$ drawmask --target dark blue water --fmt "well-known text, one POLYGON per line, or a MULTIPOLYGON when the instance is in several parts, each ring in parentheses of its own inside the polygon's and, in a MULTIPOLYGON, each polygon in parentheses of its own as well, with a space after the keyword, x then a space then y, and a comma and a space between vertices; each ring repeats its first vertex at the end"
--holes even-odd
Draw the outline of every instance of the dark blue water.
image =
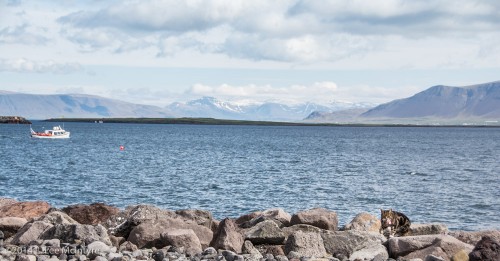
MULTIPOLYGON (((79 203, 103 202, 120 207, 141 203, 147 203, 170 209, 198 208, 212 211, 217 218, 234 217, 256 210, 281 207, 291 213, 314 207, 323 207, 337 211, 341 224, 348 222, 362 210, 379 216, 379 208, 394 208, 407 214, 414 223, 443 222, 453 229, 473 230, 500 227, 500 128, 401 128, 367 127, 294 127, 238 126, 162 125, 66 123, 64 127, 72 133, 70 140, 43 140, 28 138, 29 125, 0 125, 0 196, 26 200, 45 200, 58 207, 79 203), (120 151, 120 145, 126 146, 124 151, 120 151)), ((34 129, 51 128, 53 123, 38 122, 33 125, 34 129)))

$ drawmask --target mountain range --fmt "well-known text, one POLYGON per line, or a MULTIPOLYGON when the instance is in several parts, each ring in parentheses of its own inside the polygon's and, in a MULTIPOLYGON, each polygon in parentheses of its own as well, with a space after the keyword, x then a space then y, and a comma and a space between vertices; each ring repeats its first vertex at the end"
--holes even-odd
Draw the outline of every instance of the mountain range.
POLYGON ((186 102, 174 102, 164 107, 136 104, 97 96, 78 94, 66 94, 42 95, 0 91, 0 115, 7 116, 22 116, 29 119, 41 119, 65 117, 71 118, 148 117, 162 118, 167 117, 197 117, 242 120, 279 121, 293 121, 343 123, 458 123, 471 122, 500 121, 500 81, 489 83, 458 87, 439 85, 431 87, 410 97, 396 100, 376 106, 368 103, 333 102, 326 104, 319 104, 310 102, 292 105, 274 101, 270 102, 245 104, 245 105, 224 101, 211 97, 204 97, 186 102))
POLYGON ((18 115, 30 119, 41 119, 65 117, 70 118, 147 117, 200 117, 224 119, 273 121, 300 121, 315 111, 323 111, 330 112, 349 108, 374 106, 373 104, 365 103, 333 102, 326 105, 321 105, 309 102, 300 104, 288 105, 284 103, 274 102, 256 103, 243 105, 219 100, 212 97, 206 97, 186 102, 175 102, 164 107, 136 104, 92 95, 74 94, 62 94, 48 95, 28 94, 13 92, 0 91, 0 115, 18 115))
POLYGON ((316 112, 308 116, 306 120, 312 122, 368 122, 411 123, 419 122, 423 123, 438 122, 448 123, 498 121, 500 120, 500 81, 461 87, 439 85, 431 87, 410 97, 396 100, 386 103, 365 111, 361 110, 356 111, 350 110, 341 112, 321 113, 316 112))

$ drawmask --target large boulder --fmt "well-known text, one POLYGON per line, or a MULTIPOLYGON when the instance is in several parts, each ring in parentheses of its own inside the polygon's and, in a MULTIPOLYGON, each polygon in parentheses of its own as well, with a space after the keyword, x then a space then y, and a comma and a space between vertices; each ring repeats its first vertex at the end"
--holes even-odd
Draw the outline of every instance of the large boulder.
POLYGON ((115 207, 106 205, 102 203, 94 203, 89 205, 85 205, 81 204, 68 206, 62 209, 62 211, 69 215, 72 218, 81 224, 91 225, 95 225, 104 223, 111 217, 115 215, 119 212, 119 209, 115 207))
POLYGON ((469 260, 471 261, 488 260, 500 260, 500 242, 488 236, 483 236, 481 240, 476 244, 474 248, 469 254, 469 260))
POLYGON ((53 227, 53 225, 49 223, 41 221, 33 221, 35 222, 25 224, 14 236, 11 241, 11 244, 18 245, 26 245, 32 241, 39 239, 42 234, 47 230, 53 227))
POLYGON ((442 234, 444 235, 448 233, 448 229, 446 225, 444 224, 416 224, 412 223, 408 232, 407 236, 431 235, 437 235, 442 234))
POLYGON ((322 240, 323 238, 325 248, 328 253, 334 256, 343 256, 347 257, 351 256, 355 252, 360 251, 366 249, 373 249, 374 246, 382 245, 385 240, 384 236, 378 233, 352 230, 346 231, 323 231, 321 234, 322 240))
POLYGON ((270 220, 274 222, 280 227, 285 227, 290 225, 291 215, 280 208, 275 208, 277 209, 269 209, 262 212, 255 212, 259 214, 257 215, 251 219, 239 225, 244 228, 248 228, 252 227, 261 222, 268 220, 270 220))
POLYGON ((336 212, 330 211, 326 209, 322 208, 315 208, 310 210, 302 211, 297 213, 292 216, 290 224, 292 225, 301 224, 306 224, 318 227, 319 228, 327 230, 336 231, 338 226, 338 220, 336 212))
POLYGON ((106 244, 111 246, 112 244, 106 230, 103 226, 99 225, 94 226, 90 225, 72 224, 58 224, 45 231, 40 237, 40 239, 58 239, 62 242, 69 243, 78 243, 82 242, 88 245, 89 244, 95 241, 100 241, 106 244))
POLYGON ((14 217, 2 217, 4 218, 0 218, 0 229, 4 234, 4 238, 8 238, 12 236, 18 232, 27 222, 28 221, 24 218, 14 217))
POLYGON ((364 212, 355 216, 353 220, 344 227, 344 230, 353 230, 362 231, 375 232, 379 232, 381 225, 380 219, 377 217, 365 212, 364 212))
POLYGON ((254 246, 250 241, 246 240, 243 245, 242 248, 242 253, 250 255, 251 259, 254 260, 259 260, 264 257, 263 256, 261 252, 256 248, 254 246))
POLYGON ((485 230, 481 231, 451 231, 447 234, 454 237, 463 242, 471 245, 475 245, 483 238, 481 237, 487 236, 493 239, 498 242, 500 242, 500 230, 485 230))
POLYGON ((241 216, 236 219, 235 222, 238 226, 245 228, 251 227, 251 225, 249 223, 249 221, 260 216, 262 213, 262 211, 255 211, 241 216))
POLYGON ((219 225, 217 230, 214 235, 210 245, 216 249, 223 249, 232 251, 238 253, 242 253, 242 247, 244 242, 244 238, 238 229, 237 225, 233 219, 225 218, 227 219, 222 220, 219 225))
POLYGON ((56 211, 52 211, 47 214, 43 215, 35 220, 40 221, 42 221, 47 223, 51 223, 52 225, 65 224, 80 224, 75 220, 73 219, 65 213, 64 212, 56 211))
POLYGON ((283 232, 285 236, 285 241, 284 239, 285 243, 289 236, 298 231, 314 233, 322 233, 324 230, 314 226, 303 224, 298 224, 288 227, 284 227, 281 229, 283 232))
POLYGON ((393 237, 388 240, 388 248, 390 256, 394 258, 401 257, 408 258, 419 258, 424 259, 427 255, 444 252, 446 255, 442 257, 448 260, 456 253, 462 250, 470 252, 473 248, 473 246, 460 241, 453 237, 446 235, 425 235, 421 236, 393 237))
POLYGON ((150 222, 155 222, 156 220, 177 218, 177 214, 173 211, 161 209, 155 206, 149 205, 139 205, 135 206, 129 206, 123 211, 112 217, 108 220, 107 225, 109 229, 114 235, 123 237, 128 238, 131 231, 137 226, 143 223, 150 222))
POLYGON ((162 233, 161 238, 162 242, 167 246, 173 246, 178 248, 182 247, 188 256, 193 256, 202 252, 202 247, 200 242, 197 236, 192 229, 172 229, 162 233))
POLYGON ((268 220, 261 222, 249 229, 244 233, 246 240, 250 240, 254 244, 283 244, 284 242, 285 236, 283 232, 274 221, 268 220))
POLYGON ((325 249, 322 237, 316 233, 305 233, 301 231, 297 231, 288 237, 287 241, 285 245, 285 252, 288 256, 292 253, 301 257, 314 257, 319 258, 324 257, 328 254, 325 249))
POLYGON ((178 210, 174 212, 179 216, 179 217, 187 220, 191 220, 198 224, 206 227, 210 229, 212 229, 214 221, 213 217, 211 212, 205 210, 191 209, 187 209, 183 210, 178 210))
POLYGON ((141 223, 133 228, 129 235, 127 240, 138 246, 140 248, 148 248, 155 247, 160 248, 165 246, 161 239, 161 232, 172 229, 192 229, 197 236, 203 248, 205 248, 209 245, 213 235, 212 231, 208 228, 197 224, 193 221, 181 219, 177 218, 166 217, 161 219, 151 220, 141 223))
POLYGON ((17 202, 0 207, 0 217, 17 217, 24 218, 28 220, 38 217, 48 212, 50 208, 49 202, 41 201, 34 201, 30 202, 17 202))
POLYGON ((355 251, 349 256, 349 260, 386 260, 390 257, 387 250, 384 246, 380 244, 381 245, 375 245, 364 248, 360 250, 355 251))

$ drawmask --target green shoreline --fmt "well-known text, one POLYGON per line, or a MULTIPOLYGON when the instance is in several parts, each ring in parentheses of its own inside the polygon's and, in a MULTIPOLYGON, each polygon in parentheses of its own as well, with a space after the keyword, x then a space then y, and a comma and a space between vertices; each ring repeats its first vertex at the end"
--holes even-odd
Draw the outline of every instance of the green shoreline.
POLYGON ((316 126, 361 127, 454 127, 477 128, 499 128, 500 125, 452 125, 454 124, 446 125, 416 124, 366 123, 315 123, 293 122, 258 121, 240 120, 215 119, 213 118, 50 118, 43 121, 50 122, 78 122, 95 123, 101 121, 104 123, 120 123, 143 124, 182 124, 205 125, 244 125, 267 126, 316 126))

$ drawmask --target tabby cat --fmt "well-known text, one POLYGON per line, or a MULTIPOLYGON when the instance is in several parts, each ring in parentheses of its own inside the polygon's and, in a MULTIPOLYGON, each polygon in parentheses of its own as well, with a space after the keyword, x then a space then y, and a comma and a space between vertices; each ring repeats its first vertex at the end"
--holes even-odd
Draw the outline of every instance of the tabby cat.
POLYGON ((381 211, 381 226, 380 233, 384 234, 387 238, 395 236, 403 236, 407 234, 409 230, 411 223, 409 218, 405 214, 395 211, 391 209, 387 210, 380 209, 381 211))

